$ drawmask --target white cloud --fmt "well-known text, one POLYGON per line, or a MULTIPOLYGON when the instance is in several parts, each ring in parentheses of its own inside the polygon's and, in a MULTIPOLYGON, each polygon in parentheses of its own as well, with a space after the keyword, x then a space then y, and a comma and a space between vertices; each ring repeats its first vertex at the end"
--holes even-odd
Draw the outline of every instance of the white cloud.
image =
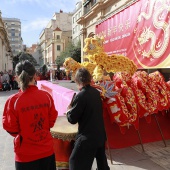
POLYGON ((17 3, 24 3, 26 2, 29 3, 27 2, 31 3, 37 1, 35 0, 12 0, 8 3, 16 4, 17 3))
POLYGON ((65 12, 72 12, 75 8, 76 3, 82 0, 9 0, 11 1, 7 1, 5 2, 9 4, 10 5, 16 5, 16 4, 18 5, 23 4, 34 5, 42 9, 56 9, 54 10, 59 11, 61 9, 65 12))
POLYGON ((78 1, 82 1, 80 0, 12 0, 8 3, 14 3, 12 4, 21 3, 28 3, 39 4, 41 6, 48 7, 52 7, 56 6, 55 7, 64 5, 68 6, 69 2, 70 3, 76 4, 78 1))
POLYGON ((42 0, 44 1, 40 0, 35 0, 38 5, 42 7, 40 8, 53 8, 53 9, 55 8, 57 10, 61 9, 65 12, 72 12, 74 10, 76 3, 77 2, 81 0, 42 0))
POLYGON ((49 18, 39 18, 27 24, 23 24, 22 31, 25 32, 32 31, 41 30, 46 27, 48 23, 50 20, 49 18))

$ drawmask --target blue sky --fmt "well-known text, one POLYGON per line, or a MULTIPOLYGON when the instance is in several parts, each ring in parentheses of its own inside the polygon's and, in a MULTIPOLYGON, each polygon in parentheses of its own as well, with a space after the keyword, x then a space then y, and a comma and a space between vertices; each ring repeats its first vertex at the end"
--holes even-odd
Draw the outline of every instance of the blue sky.
POLYGON ((39 35, 43 29, 44 28, 45 28, 47 24, 50 20, 55 12, 59 12, 61 8, 64 12, 72 12, 75 8, 76 2, 81 1, 79 0, 0 0, 0 9, 2 13, 2 17, 15 18, 16 18, 20 19, 21 23, 21 27, 23 42, 25 44, 29 47, 33 44, 39 42, 39 35))

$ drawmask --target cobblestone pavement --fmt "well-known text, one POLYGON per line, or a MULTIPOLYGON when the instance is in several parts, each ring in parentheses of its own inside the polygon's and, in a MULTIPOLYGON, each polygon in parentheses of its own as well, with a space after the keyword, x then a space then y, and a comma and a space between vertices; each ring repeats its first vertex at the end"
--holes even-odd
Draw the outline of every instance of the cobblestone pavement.
MULTIPOLYGON (((163 141, 159 141, 157 142, 144 144, 145 152, 146 156, 147 154, 151 160, 162 167, 167 170, 170 170, 170 140, 166 140, 166 145, 167 145, 165 148, 163 141)), ((141 150, 141 146, 139 145, 134 146, 132 147, 140 153, 142 153, 141 150)))
MULTIPOLYGON (((138 145, 131 147, 120 149, 115 149, 111 150, 111 152, 113 160, 113 164, 112 165, 108 156, 108 162, 111 170, 170 170, 170 140, 166 141, 167 145, 165 148, 162 141, 152 143, 144 144, 145 152, 142 152, 141 146, 139 145, 138 145)), ((13 137, 10 136, 7 132, 3 130, 2 125, 2 115, 3 109, 5 102, 9 95, 10 95, 17 92, 17 90, 13 90, 9 92, 4 92, 0 91, 0 144, 0 170, 15 170, 14 154, 13 149, 13 137)), ((96 170, 96 162, 94 161, 93 165, 92 170, 96 170)))

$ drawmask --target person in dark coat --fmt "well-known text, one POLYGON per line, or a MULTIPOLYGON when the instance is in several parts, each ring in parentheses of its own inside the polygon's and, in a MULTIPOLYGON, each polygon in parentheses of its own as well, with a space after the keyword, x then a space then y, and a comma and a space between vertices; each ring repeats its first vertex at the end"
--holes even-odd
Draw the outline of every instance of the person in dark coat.
POLYGON ((110 170, 108 165, 106 156, 105 151, 105 147, 106 135, 104 126, 103 115, 102 102, 99 91, 90 85, 91 81, 91 76, 88 70, 84 68, 80 68, 76 73, 75 77, 75 81, 80 91, 74 98, 72 103, 68 107, 67 114, 67 118, 70 123, 74 124, 78 123, 78 131, 75 142, 69 161, 69 170, 91 170, 92 165, 95 157, 96 158, 98 170, 110 170))

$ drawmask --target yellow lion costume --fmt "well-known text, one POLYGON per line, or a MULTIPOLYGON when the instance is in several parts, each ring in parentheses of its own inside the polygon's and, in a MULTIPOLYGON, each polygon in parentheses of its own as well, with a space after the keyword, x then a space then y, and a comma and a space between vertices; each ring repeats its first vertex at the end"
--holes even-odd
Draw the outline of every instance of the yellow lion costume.
POLYGON ((70 57, 66 59, 63 65, 65 67, 66 71, 66 72, 70 72, 71 70, 73 77, 76 71, 76 70, 82 67, 83 67, 87 68, 92 75, 93 77, 93 81, 96 82, 103 80, 103 74, 105 70, 108 73, 113 72, 128 72, 132 76, 137 69, 137 67, 133 61, 126 57, 122 55, 118 55, 114 54, 110 56, 107 55, 104 51, 103 44, 104 40, 105 39, 96 37, 96 38, 91 37, 85 39, 85 45, 83 50, 87 54, 83 57, 89 60, 88 62, 79 63, 74 60, 75 59, 70 58, 70 57))

